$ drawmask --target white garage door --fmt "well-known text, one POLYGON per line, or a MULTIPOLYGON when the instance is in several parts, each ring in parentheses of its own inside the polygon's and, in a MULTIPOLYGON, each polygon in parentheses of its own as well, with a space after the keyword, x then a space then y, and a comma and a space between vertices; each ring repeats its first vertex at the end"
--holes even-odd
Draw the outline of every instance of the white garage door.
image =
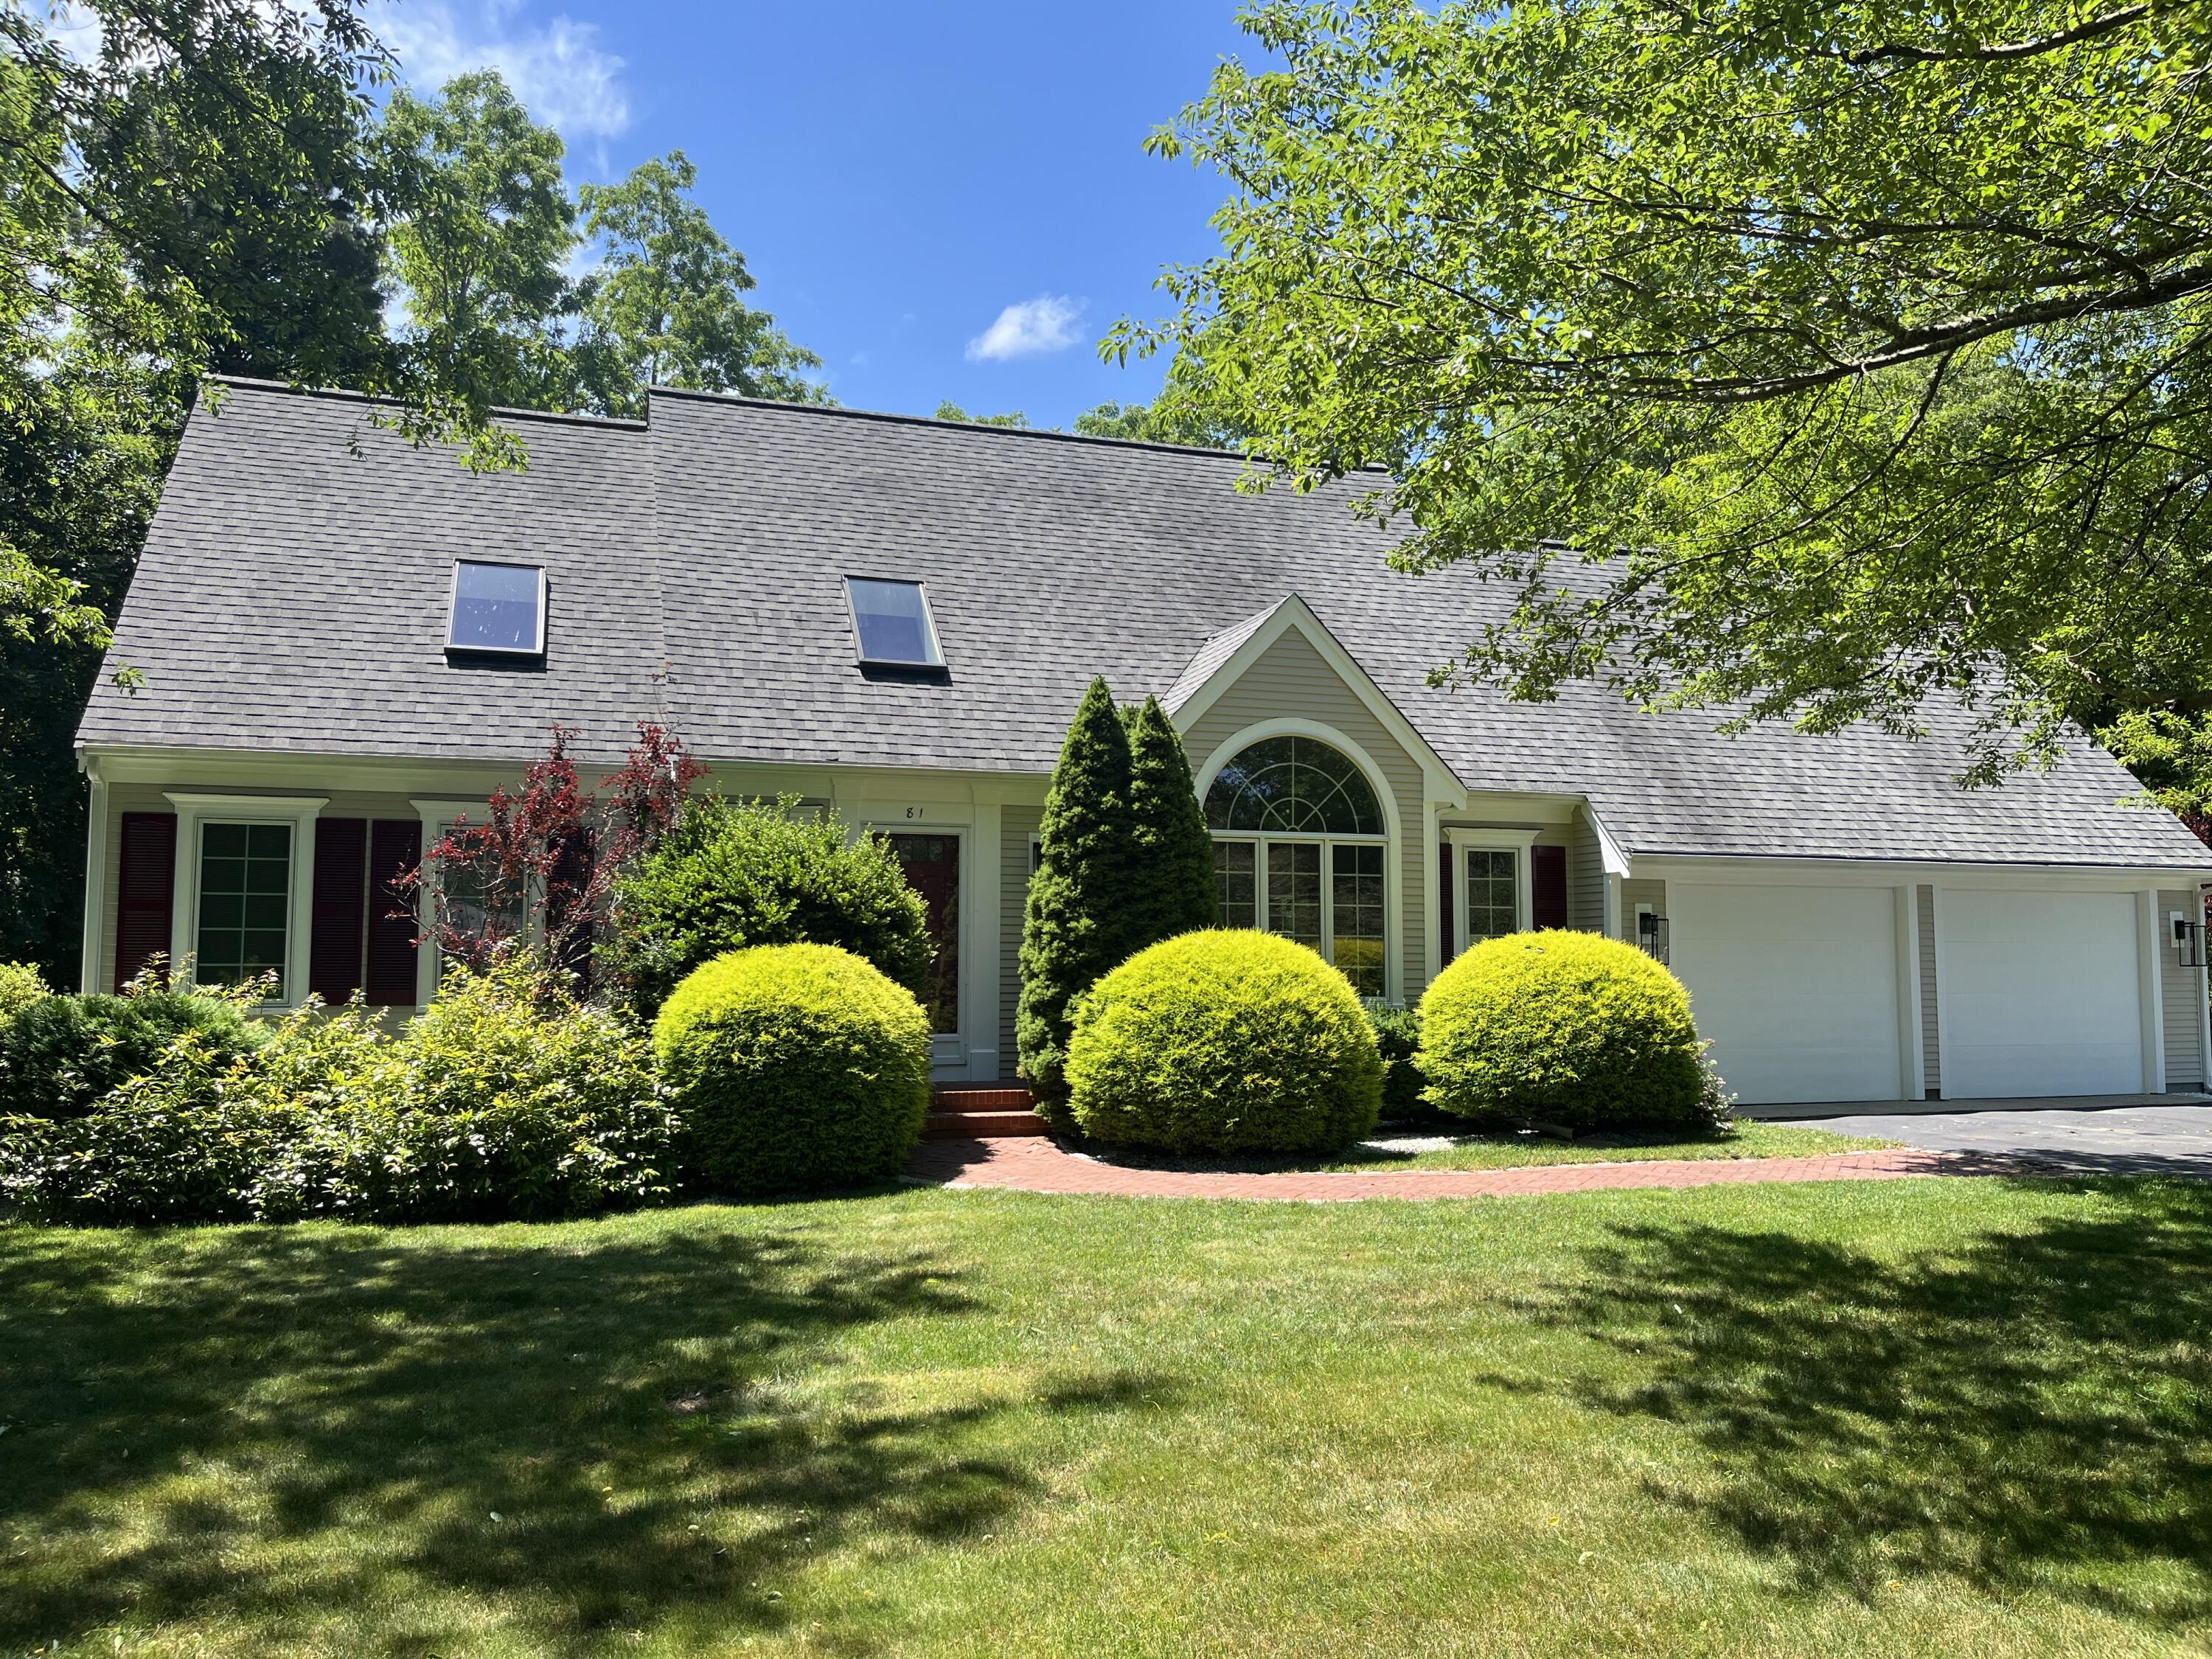
POLYGON ((1939 1008, 1943 1036, 1942 1087, 1946 1099, 2058 1096, 2136 1091, 2146 1086, 2143 1078, 2136 899, 2132 895, 1948 889, 1940 894, 1937 911, 1939 1008))
POLYGON ((1903 1088, 1899 1048, 1899 954, 1895 895, 1887 888, 1696 885, 1668 883, 1672 965, 1691 991, 1694 1015, 1727 1085, 1743 1104, 1898 1099, 1903 1088))

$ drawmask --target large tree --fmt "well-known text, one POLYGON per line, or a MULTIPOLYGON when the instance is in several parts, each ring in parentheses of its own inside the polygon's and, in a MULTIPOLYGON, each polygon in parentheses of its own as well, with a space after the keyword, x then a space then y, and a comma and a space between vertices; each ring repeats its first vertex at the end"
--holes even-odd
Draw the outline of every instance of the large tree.
POLYGON ((2027 0, 1547 0, 1506 5, 1366 0, 1323 8, 1282 1, 1245 15, 1276 67, 1221 66, 1206 96, 1153 142, 1220 168, 1235 191, 1218 216, 1224 252, 1165 279, 1181 311, 1160 326, 1122 326, 1111 349, 1178 348, 1194 404, 1234 419, 1279 474, 1308 484, 1379 463, 1392 471, 1368 510, 1411 525, 1398 560, 1413 570, 1468 562, 1519 595, 1509 617, 1472 638, 1455 670, 1540 699, 1575 677, 1607 679, 1635 701, 1723 706, 1724 719, 1789 718, 1822 730, 1868 718, 1912 731, 1931 691, 1961 692, 1984 712, 1979 777, 2046 752, 2069 718, 2097 726, 2190 805, 2212 709, 2212 131, 2204 100, 2212 9, 2203 4, 2027 0))
POLYGON ((0 957, 30 957, 61 981, 74 976, 85 799, 70 744, 178 431, 205 372, 220 368, 311 379, 343 374, 367 389, 396 395, 386 416, 420 435, 491 439, 421 364, 383 342, 373 264, 364 258, 364 220, 388 210, 391 195, 361 155, 372 90, 387 64, 349 0, 272 7, 250 0, 83 0, 64 21, 35 0, 0 0, 0 957))
POLYGON ((743 296, 757 286, 742 254, 730 246, 691 196, 697 170, 680 149, 639 165, 619 184, 581 185, 582 234, 599 249, 599 262, 585 285, 586 351, 598 404, 609 414, 642 415, 647 387, 659 385, 799 402, 825 401, 823 392, 805 373, 822 367, 817 355, 792 344, 769 313, 749 307, 743 296))
POLYGON ((456 76, 428 100, 399 89, 391 98, 379 135, 387 168, 407 185, 407 204, 387 231, 386 258, 403 299, 405 336, 450 385, 464 389, 474 407, 568 408, 576 399, 575 371, 570 350, 579 301, 565 265, 577 244, 576 209, 562 174, 565 145, 557 131, 535 123, 495 70, 456 76))

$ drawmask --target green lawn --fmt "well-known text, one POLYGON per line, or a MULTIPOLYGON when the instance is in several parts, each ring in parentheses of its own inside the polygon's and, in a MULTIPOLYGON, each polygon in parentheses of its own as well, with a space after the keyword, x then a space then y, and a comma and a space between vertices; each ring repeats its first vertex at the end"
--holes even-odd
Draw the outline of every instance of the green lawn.
POLYGON ((1256 1206, 916 1190, 808 1206, 702 1207, 578 1225, 400 1231, 330 1226, 128 1234, 0 1230, 0 1653, 389 1654, 1053 1653, 2000 1655, 2202 1653, 2212 1614, 2212 1183, 1926 1182, 1595 1194, 1511 1201, 1256 1206))
MULTIPOLYGON (((1567 1140, 1528 1133, 1457 1136, 1452 1147, 1410 1153, 1364 1149, 1317 1167, 1347 1170, 1403 1169, 1489 1170, 1559 1164, 1663 1159, 1714 1160, 1802 1157, 1877 1149, 1898 1144, 1883 1139, 1845 1136, 1808 1127, 1744 1119, 1728 1134, 1674 1139, 1656 1135, 1638 1139, 1594 1137, 1567 1140)), ((1385 1130, 1382 1134, 1449 1135, 1451 1130, 1385 1130)))

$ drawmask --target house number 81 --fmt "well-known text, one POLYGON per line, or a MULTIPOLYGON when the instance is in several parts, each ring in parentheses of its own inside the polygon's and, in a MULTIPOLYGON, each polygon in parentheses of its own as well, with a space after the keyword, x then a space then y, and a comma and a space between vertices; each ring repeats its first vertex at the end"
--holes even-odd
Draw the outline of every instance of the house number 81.
POLYGON ((913 820, 926 817, 926 809, 920 806, 908 806, 904 811, 905 819, 913 820))

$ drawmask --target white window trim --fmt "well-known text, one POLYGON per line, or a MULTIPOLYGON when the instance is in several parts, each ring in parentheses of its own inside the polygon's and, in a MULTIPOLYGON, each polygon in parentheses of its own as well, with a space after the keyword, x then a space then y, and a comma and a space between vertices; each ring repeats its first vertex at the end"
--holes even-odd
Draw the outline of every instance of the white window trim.
POLYGON ((866 666, 915 669, 942 669, 945 662, 935 624, 927 582, 903 578, 846 574, 841 579, 854 635, 856 663, 866 666), (852 585, 857 580, 887 586, 912 586, 920 596, 924 632, 929 654, 926 661, 869 657, 864 641, 852 585))
POLYGON ((416 1008, 428 1007, 442 980, 445 965, 430 921, 436 916, 441 896, 436 868, 429 863, 429 851, 449 833, 455 822, 465 815, 473 824, 489 821, 489 801, 428 799, 410 799, 422 822, 422 881, 417 891, 417 924, 423 941, 417 950, 416 1008))
POLYGON ((1464 853, 1466 849, 1509 850, 1516 853, 1516 931, 1526 931, 1533 925, 1533 848, 1540 831, 1534 830, 1446 826, 1442 832, 1446 843, 1453 848, 1454 906, 1455 912, 1454 957, 1466 951, 1474 940, 1464 853))
POLYGON ((292 844, 282 996, 260 1006, 271 1011, 296 1007, 307 998, 313 899, 315 821, 329 798, 257 796, 164 792, 177 815, 177 824, 170 957, 172 971, 179 984, 192 982, 182 965, 195 954, 200 896, 198 884, 202 830, 208 824, 282 824, 292 829, 292 844))
POLYGON ((469 655, 489 655, 518 658, 544 657, 547 623, 548 577, 544 567, 483 558, 454 559, 449 581, 449 600, 445 650, 469 655), (457 644, 453 635, 458 615, 459 570, 464 564, 532 571, 537 578, 533 643, 526 647, 457 644))
POLYGON ((1392 875, 1390 844, 1387 836, 1274 831, 1210 830, 1214 844, 1244 844, 1255 847, 1255 925, 1260 931, 1273 932, 1267 925, 1268 848, 1275 844, 1316 844, 1323 849, 1321 874, 1321 955, 1333 963, 1335 933, 1334 909, 1334 848, 1340 846, 1382 848, 1384 989, 1382 1000, 1389 1000, 1389 988, 1395 982, 1392 963, 1395 947, 1401 943, 1392 920, 1396 884, 1392 875))

